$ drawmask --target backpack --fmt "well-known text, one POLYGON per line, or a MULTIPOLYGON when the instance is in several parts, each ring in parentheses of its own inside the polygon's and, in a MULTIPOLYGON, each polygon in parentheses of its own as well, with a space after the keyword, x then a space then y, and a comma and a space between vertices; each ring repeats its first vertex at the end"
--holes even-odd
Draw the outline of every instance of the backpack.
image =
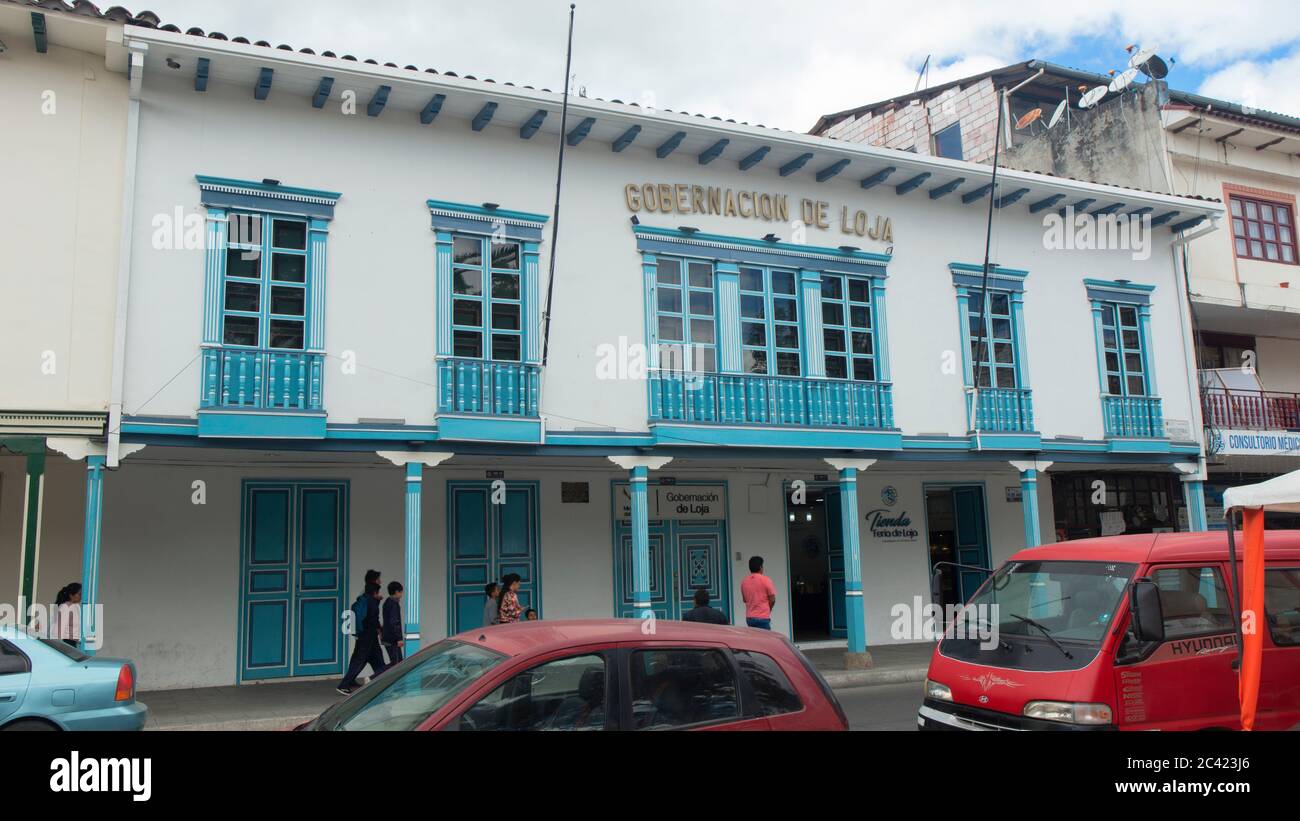
POLYGON ((350 608, 353 615, 353 627, 352 636, 360 636, 362 629, 369 610, 369 599, 363 595, 358 597, 354 602, 350 608))

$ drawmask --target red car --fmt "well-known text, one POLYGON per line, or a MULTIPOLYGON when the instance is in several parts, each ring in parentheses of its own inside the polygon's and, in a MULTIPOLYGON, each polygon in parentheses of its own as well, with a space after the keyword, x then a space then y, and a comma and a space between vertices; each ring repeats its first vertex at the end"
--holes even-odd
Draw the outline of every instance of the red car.
POLYGON ((309 730, 426 730, 495 731, 701 729, 738 730, 847 730, 846 716, 826 682, 790 642, 778 634, 757 629, 678 622, 606 619, 526 622, 477 629, 443 640, 413 655, 298 729, 309 730))

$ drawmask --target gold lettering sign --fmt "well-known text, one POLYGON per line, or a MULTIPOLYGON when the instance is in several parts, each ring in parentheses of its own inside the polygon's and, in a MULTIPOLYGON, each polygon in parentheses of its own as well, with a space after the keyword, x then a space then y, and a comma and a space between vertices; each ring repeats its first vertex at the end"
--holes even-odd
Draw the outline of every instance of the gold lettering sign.
MULTIPOLYGON (((735 190, 729 187, 645 182, 627 184, 624 189, 625 203, 628 211, 670 214, 702 214, 785 223, 791 222, 791 209, 788 195, 748 190, 735 190)), ((838 229, 839 233, 887 243, 893 243, 892 222, 889 217, 841 205, 835 223, 831 219, 832 210, 829 202, 802 198, 798 205, 798 219, 807 227, 830 231, 838 229)))

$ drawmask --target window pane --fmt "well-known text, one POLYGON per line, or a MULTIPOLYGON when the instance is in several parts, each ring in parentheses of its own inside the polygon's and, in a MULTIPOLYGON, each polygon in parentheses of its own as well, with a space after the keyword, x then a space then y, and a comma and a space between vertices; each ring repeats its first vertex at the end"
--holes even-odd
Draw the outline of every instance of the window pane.
POLYGON ((742 291, 753 291, 760 292, 764 290, 763 285, 763 278, 761 269, 748 268, 743 267, 739 269, 739 286, 742 291))
POLYGON ((1010 312, 1009 296, 1004 293, 992 293, 989 298, 990 310, 993 315, 1009 316, 1010 312))
POLYGON ((510 242, 495 242, 491 244, 492 267, 496 269, 519 270, 520 264, 520 248, 518 243, 510 242))
POLYGON ((708 344, 714 344, 714 321, 697 319, 692 321, 690 325, 691 331, 691 341, 695 343, 708 344))
POLYGON ((301 320, 293 320, 271 319, 270 324, 270 340, 269 344, 270 348, 287 349, 302 349, 304 345, 304 333, 305 323, 301 320))
POLYGON ((274 219, 273 224, 273 246, 277 248, 305 250, 306 246, 307 226, 305 222, 279 219, 274 219))
POLYGON ((491 308, 492 324, 493 329, 520 330, 520 306, 515 304, 494 303, 491 308))
POLYGON ((1139 335, 1136 330, 1124 330, 1122 334, 1123 345, 1126 350, 1136 350, 1140 348, 1139 335))
POLYGON ((1270 222, 1274 221, 1274 210, 1272 206, 1268 204, 1261 204, 1260 208, 1261 218, 1266 221, 1270 222))
POLYGON ((698 262, 692 262, 688 264, 689 284, 694 287, 713 289, 713 276, 712 265, 708 263, 698 262))
POLYGON ((272 300, 271 313, 276 314, 298 316, 304 316, 305 288, 277 286, 272 288, 272 300))
POLYGON ((680 289, 661 286, 657 288, 658 298, 658 310, 674 313, 681 313, 682 308, 681 293, 680 289))
POLYGON ((870 301, 870 292, 869 285, 865 280, 859 279, 849 279, 849 299, 852 301, 865 303, 870 301))
POLYGON ((1127 393, 1131 396, 1140 396, 1145 394, 1145 386, 1143 377, 1140 375, 1131 375, 1127 377, 1127 393))
POLYGON ((1232 629, 1233 623, 1226 592, 1217 568, 1207 567, 1167 568, 1157 570, 1151 575, 1159 591, 1167 640, 1232 629))
POLYGON ((1119 358, 1117 353, 1113 352, 1106 352, 1105 356, 1106 370, 1113 372, 1117 372, 1119 369, 1119 358))
POLYGON ((1107 376, 1107 390, 1110 395, 1123 395, 1123 391, 1121 385, 1120 377, 1112 374, 1107 376))
POLYGON ((850 321, 853 328, 871 328, 871 323, 870 310, 864 306, 850 306, 850 321))
POLYGON ((748 373, 763 374, 767 374, 767 355, 765 351, 748 349, 743 351, 744 367, 744 371, 748 373))
POLYGON ((845 350, 845 340, 843 331, 830 329, 823 329, 824 349, 828 352, 841 352, 845 350))
POLYGON ((934 135, 935 155, 941 157, 959 160, 963 158, 961 139, 960 123, 954 123, 934 135))
POLYGON ((244 283, 233 281, 227 281, 225 285, 225 310, 258 312, 260 304, 260 285, 256 283, 244 283))
POLYGON ((831 356, 827 355, 825 359, 827 376, 831 378, 847 378, 847 365, 844 357, 840 356, 831 356))
POLYGON ((1235 244, 1236 248, 1236 253, 1243 256, 1248 253, 1246 240, 1242 239, 1237 239, 1235 244))
POLYGON ((1284 245, 1282 248, 1282 256, 1284 261, 1289 262, 1295 262, 1295 252, 1293 246, 1289 245, 1284 245))
POLYGON ((756 346, 761 347, 766 346, 766 328, 762 323, 742 323, 741 330, 742 344, 748 346, 756 346))
POLYGON ((1240 201, 1236 199, 1230 200, 1231 209, 1231 213, 1235 216, 1241 216, 1242 212, 1240 201))
POLYGON ((454 271, 454 283, 453 287, 454 293, 475 296, 482 296, 482 272, 472 269, 463 269, 454 271))
POLYGON ((823 316, 823 325, 829 325, 842 326, 844 322, 843 306, 833 302, 823 302, 822 308, 823 316))
POLYGON ((1258 208, 1255 202, 1247 200, 1245 203, 1246 216, 1251 219, 1258 219, 1258 208))
POLYGON ((1247 222, 1247 233, 1250 238, 1258 239, 1260 236, 1260 227, 1259 223, 1253 222, 1247 222))
POLYGON ((1235 236, 1245 236, 1245 225, 1244 220, 1237 218, 1232 219, 1233 232, 1235 236))
POLYGON ((453 349, 455 357, 472 358, 482 358, 482 334, 478 332, 457 330, 453 332, 453 349))
POLYGON ((259 319, 255 317, 233 316, 226 316, 224 322, 223 343, 228 345, 251 346, 257 346, 259 333, 259 319))
POLYGON ((492 359, 502 361, 518 361, 520 357, 520 336, 511 334, 494 334, 492 336, 492 359))
POLYGON ((1300 646, 1300 569, 1270 569, 1265 572, 1265 591, 1264 598, 1266 619, 1275 644, 1284 647, 1293 647, 1300 646))
POLYGON ((606 671, 604 659, 596 654, 551 661, 514 676, 469 708, 459 719, 459 731, 599 731, 605 728, 606 671))
POLYGON ((673 728, 739 717, 739 700, 735 675, 728 659, 721 650, 673 649, 655 649, 633 651, 630 660, 631 684, 629 698, 634 729, 673 728))
POLYGON ((1262 244, 1258 241, 1252 240, 1250 243, 1251 255, 1258 257, 1262 257, 1262 244))
POLYGON ((1009 364, 1014 362, 1012 348, 1009 343, 995 342, 993 345, 993 350, 995 361, 1001 364, 1009 364))
POLYGON ((275 280, 300 283, 305 281, 305 265, 306 259, 305 255, 273 253, 272 276, 275 280))
POLYGON ((1263 239, 1270 241, 1276 241, 1276 230, 1274 226, 1270 224, 1265 224, 1263 227, 1263 239))
POLYGON ((1277 210, 1277 222, 1281 225, 1291 225, 1290 214, 1290 208, 1279 206, 1277 210))
POLYGON ((1134 327, 1137 325, 1137 312, 1135 308, 1131 307, 1120 307, 1120 321, 1123 326, 1134 327))
POLYGON ((765 317, 764 297, 751 295, 742 295, 740 299, 741 311, 741 316, 751 318, 761 319, 765 317))
POLYGON ((712 292, 691 291, 690 294, 690 312, 695 315, 710 316, 714 315, 714 301, 712 292))
POLYGON ((482 264, 482 240, 477 237, 455 236, 453 240, 453 261, 458 264, 477 266, 482 264))
POLYGON ((1140 353, 1126 353, 1124 359, 1125 367, 1126 371, 1140 373, 1142 370, 1142 361, 1140 353))
POLYGON ((660 316, 658 319, 658 337, 660 340, 683 341, 683 324, 681 318, 668 316, 660 316))
POLYGON ((792 322, 797 320, 797 307, 794 299, 778 298, 773 300, 773 318, 782 321, 788 321, 792 322))
POLYGON ((774 293, 789 294, 796 294, 795 278, 793 273, 784 271, 773 271, 771 275, 772 283, 772 289, 774 293))
POLYGON ((866 354, 868 355, 873 353, 871 334, 863 332, 852 332, 852 349, 855 354, 866 354))
POLYGON ((678 285, 681 284, 681 271, 679 261, 671 258, 662 258, 657 261, 657 270, 656 279, 658 283, 678 285))
POLYGON ((520 299, 520 277, 516 274, 504 274, 492 273, 492 294, 493 298, 520 299))
POLYGON ((262 230, 262 221, 260 216, 243 214, 233 214, 229 217, 227 241, 231 244, 253 245, 260 248, 263 242, 262 230))
POLYGON ((1114 349, 1117 345, 1117 333, 1112 329, 1103 329, 1103 344, 1106 349, 1114 349))
POLYGON ((477 300, 466 300, 458 299, 453 301, 453 324, 457 325, 477 327, 482 325, 482 303, 477 300))
POLYGON ((1009 319, 993 319, 991 323, 993 338, 1006 340, 1011 338, 1011 324, 1009 319))
POLYGON ((791 352, 778 351, 776 355, 777 367, 777 371, 779 375, 792 376, 797 376, 801 375, 800 354, 791 352))
POLYGON ((685 358, 684 347, 680 344, 662 344, 658 346, 659 354, 659 366, 661 370, 677 371, 685 369, 685 358))
POLYGON ((854 374, 854 379, 858 381, 875 381, 874 363, 872 359, 855 358, 853 362, 854 374))
POLYGON ((1267 260, 1277 260, 1279 256, 1277 244, 1272 243, 1267 243, 1265 246, 1267 260))
POLYGON ((998 387, 1003 388, 1012 388, 1016 387, 1016 380, 1013 368, 1000 367, 996 369, 998 387))
POLYGON ((226 255, 226 268, 228 276, 240 277, 254 279, 260 278, 260 270, 261 252, 256 249, 246 249, 228 248, 226 255))
POLYGON ((778 348, 799 349, 799 331, 797 326, 789 325, 779 325, 775 327, 775 344, 778 348))
POLYGON ((747 651, 736 651, 734 656, 744 676, 748 681, 754 694, 756 701, 749 713, 759 716, 776 715, 799 711, 803 707, 797 692, 776 661, 766 654, 747 651))
POLYGON ((821 284, 821 291, 823 296, 828 298, 837 299, 842 298, 843 290, 842 279, 837 276, 823 276, 821 284))

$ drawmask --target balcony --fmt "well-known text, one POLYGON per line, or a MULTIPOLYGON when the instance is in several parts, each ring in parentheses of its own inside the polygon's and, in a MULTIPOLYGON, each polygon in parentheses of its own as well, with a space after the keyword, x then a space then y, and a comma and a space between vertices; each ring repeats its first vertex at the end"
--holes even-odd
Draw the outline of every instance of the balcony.
POLYGON ((973 429, 981 432, 1004 433, 1030 432, 1034 430, 1032 402, 1032 392, 1028 389, 996 388, 982 388, 976 393, 972 390, 968 395, 968 418, 973 418, 973 429), (975 414, 969 414, 970 406, 978 402, 975 414))
POLYGON ((1210 427, 1254 430, 1271 429, 1283 429, 1300 430, 1300 394, 1259 390, 1248 390, 1208 387, 1203 392, 1204 423, 1210 427))
POLYGON ((323 354, 297 351, 207 348, 203 355, 203 390, 200 409, 233 409, 291 411, 321 411, 322 405, 323 354))
POLYGON ((1165 437, 1161 399, 1157 397, 1147 397, 1135 396, 1131 397, 1106 395, 1102 397, 1105 434, 1108 437, 1157 439, 1165 437))
POLYGON ((484 361, 473 359, 446 358, 438 360, 439 413, 513 417, 537 419, 540 378, 540 367, 532 364, 484 361))
POLYGON ((876 430, 893 428, 892 385, 888 383, 744 374, 693 373, 677 371, 652 371, 650 375, 650 421, 655 422, 679 422, 712 425, 741 425, 876 430))

